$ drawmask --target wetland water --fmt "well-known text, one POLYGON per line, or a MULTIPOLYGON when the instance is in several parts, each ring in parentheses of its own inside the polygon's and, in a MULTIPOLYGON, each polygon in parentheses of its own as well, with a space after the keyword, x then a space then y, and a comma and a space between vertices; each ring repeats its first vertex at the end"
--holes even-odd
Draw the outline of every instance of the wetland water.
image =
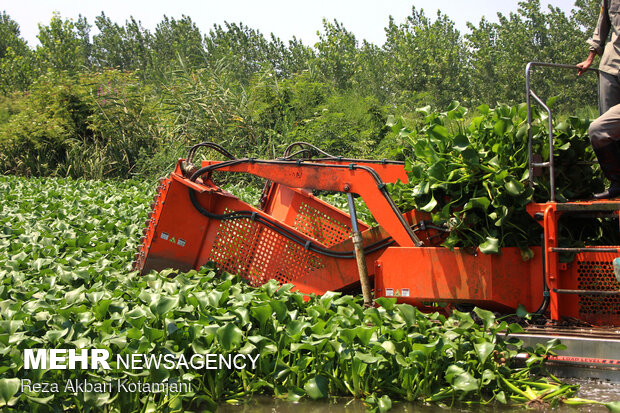
MULTIPOLYGON (((278 400, 265 396, 258 396, 246 404, 242 405, 222 405, 218 407, 217 413, 231 413, 235 412, 250 413, 321 413, 326 412, 333 413, 366 413, 365 407, 360 400, 341 399, 336 402, 306 400, 296 403, 278 400)), ((508 413, 529 411, 521 407, 509 407, 498 404, 487 406, 460 407, 449 409, 442 408, 438 406, 425 406, 420 404, 404 403, 394 403, 390 413, 418 412, 435 413, 450 411, 461 412, 477 412, 484 413, 497 412, 508 413)), ((620 401, 620 383, 614 383, 606 381, 602 381, 579 379, 566 379, 568 383, 581 385, 577 397, 605 402, 620 401)), ((607 408, 599 405, 577 406, 568 406, 564 405, 552 411, 577 413, 594 412, 609 412, 607 408)))

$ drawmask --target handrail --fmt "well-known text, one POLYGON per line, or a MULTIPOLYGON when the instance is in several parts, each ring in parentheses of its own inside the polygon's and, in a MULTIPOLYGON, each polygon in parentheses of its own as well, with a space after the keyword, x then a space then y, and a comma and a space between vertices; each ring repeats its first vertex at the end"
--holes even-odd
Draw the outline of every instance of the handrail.
MULTIPOLYGON (((529 185, 533 188, 534 171, 534 167, 549 167, 550 197, 550 202, 555 202, 555 175, 553 155, 553 127, 551 109, 531 90, 530 83, 530 69, 534 66, 560 68, 576 70, 580 69, 575 65, 538 62, 529 62, 526 66, 525 72, 526 80, 526 100, 527 110, 528 132, 528 155, 529 177, 529 185), (549 161, 545 162, 534 162, 532 150, 532 125, 531 96, 548 112, 549 130, 549 161)), ((599 74, 599 70, 595 68, 589 68, 588 71, 592 71, 599 74)), ((600 82, 600 76, 597 81, 600 82)), ((597 86, 597 94, 599 93, 597 86)))

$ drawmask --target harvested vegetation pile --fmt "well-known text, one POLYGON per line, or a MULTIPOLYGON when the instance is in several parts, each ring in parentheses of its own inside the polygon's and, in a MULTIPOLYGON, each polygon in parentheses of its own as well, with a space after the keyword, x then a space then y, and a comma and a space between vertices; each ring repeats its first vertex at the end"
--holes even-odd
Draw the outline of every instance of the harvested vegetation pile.
MULTIPOLYGON (((525 104, 511 107, 503 105, 491 110, 486 104, 478 107, 474 115, 465 117, 467 110, 455 102, 443 113, 432 112, 427 108, 420 109, 423 120, 418 127, 409 127, 402 119, 390 118, 388 124, 411 149, 406 166, 411 183, 393 185, 391 192, 399 201, 402 210, 417 209, 433 213, 433 220, 439 223, 447 223, 452 231, 443 244, 448 247, 479 247, 483 253, 497 253, 502 246, 520 246, 525 256, 529 256, 528 246, 540 244, 540 226, 526 212, 525 205, 531 201, 546 202, 550 197, 548 169, 543 170, 542 176, 536 177, 534 187, 529 187, 527 108, 525 104)), ((572 117, 554 126, 554 156, 556 175, 556 200, 561 201, 592 198, 592 193, 604 189, 601 174, 591 162, 595 160, 587 134, 590 120, 572 117)), ((540 154, 545 162, 549 160, 547 114, 534 111, 532 129, 534 154, 540 154)), ((579 226, 588 229, 584 235, 593 243, 601 242, 604 226, 599 219, 586 223, 572 222, 573 231, 579 231, 579 226)))
POLYGON ((523 346, 518 340, 507 338, 505 331, 520 331, 519 325, 497 321, 491 312, 475 309, 479 325, 466 313, 455 312, 448 318, 438 314, 426 315, 410 306, 383 299, 380 308, 363 308, 360 298, 331 293, 305 301, 303 296, 273 282, 254 288, 232 275, 218 276, 210 267, 178 275, 168 271, 141 276, 128 270, 140 229, 136 223, 144 219, 151 186, 134 182, 91 182, 55 179, 27 179, 0 176, 0 332, 0 406, 6 411, 58 411, 73 410, 144 411, 213 410, 218 402, 243 400, 255 392, 296 400, 306 397, 317 399, 339 395, 364 398, 369 407, 386 411, 394 399, 450 404, 460 401, 515 403, 554 403, 575 393, 576 387, 532 377, 543 356, 557 348, 557 342, 536 348, 526 368, 515 369, 511 359, 523 346), (256 368, 211 370, 186 368, 127 371, 111 363, 112 370, 24 370, 23 349, 30 348, 106 348, 113 355, 143 354, 147 355, 242 354, 258 356, 256 368), (190 382, 194 391, 178 394, 128 392, 68 393, 61 390, 68 379, 115 383, 120 379, 129 383, 190 382), (60 393, 20 392, 20 379, 60 383, 60 393))

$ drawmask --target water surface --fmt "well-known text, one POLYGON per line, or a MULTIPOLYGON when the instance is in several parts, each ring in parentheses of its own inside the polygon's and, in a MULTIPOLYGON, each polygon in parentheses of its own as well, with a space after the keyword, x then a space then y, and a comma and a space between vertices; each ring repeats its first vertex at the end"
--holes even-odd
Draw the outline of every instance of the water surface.
MULTIPOLYGON (((274 399, 266 396, 256 396, 246 404, 240 405, 233 405, 223 404, 218 407, 217 413, 231 413, 235 412, 252 413, 365 413, 366 409, 361 401, 342 398, 329 401, 321 401, 303 400, 297 403, 274 399)), ((496 403, 490 406, 481 406, 444 408, 437 406, 427 406, 417 403, 394 403, 390 413, 420 412, 427 413, 466 412, 492 413, 494 412, 511 413, 531 411, 519 406, 508 407, 496 403)), ((605 382, 593 380, 575 379, 567 379, 566 383, 577 384, 581 386, 577 397, 595 400, 603 402, 620 401, 620 383, 605 382)), ((570 406, 562 405, 552 411, 566 413, 608 412, 607 408, 599 405, 579 406, 570 406)))

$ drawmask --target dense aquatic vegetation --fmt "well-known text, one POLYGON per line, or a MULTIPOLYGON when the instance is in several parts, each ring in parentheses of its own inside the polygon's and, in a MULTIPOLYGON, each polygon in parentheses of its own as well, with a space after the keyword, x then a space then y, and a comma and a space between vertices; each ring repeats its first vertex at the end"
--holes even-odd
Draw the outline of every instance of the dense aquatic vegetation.
MULTIPOLYGON (((431 212, 436 223, 444 224, 452 231, 442 244, 448 247, 479 247, 483 253, 498 253, 501 246, 520 246, 526 257, 531 255, 527 247, 540 244, 541 226, 526 213, 525 206, 532 201, 547 202, 550 198, 549 171, 545 168, 534 180, 534 186, 529 185, 527 105, 514 106, 500 105, 493 109, 484 104, 470 112, 456 101, 444 112, 436 112, 427 107, 419 109, 419 119, 416 124, 403 118, 391 117, 387 123, 402 140, 409 180, 407 184, 398 183, 390 187, 402 210, 415 209, 431 212)), ((595 164, 587 133, 590 120, 586 118, 570 117, 553 125, 556 198, 558 202, 592 198, 592 194, 604 188, 602 176, 595 164)), ((563 228, 563 236, 570 242, 576 242, 576 234, 583 234, 582 240, 594 244, 612 235, 605 231, 605 223, 599 219, 592 219, 587 221, 573 220, 569 228, 563 228)), ((548 126, 548 115, 534 108, 531 131, 533 138, 532 151, 544 161, 549 161, 548 126)))
POLYGON ((7 411, 94 411, 192 411, 213 410, 220 402, 238 403, 255 393, 267 394, 293 401, 344 396, 363 398, 370 409, 388 410, 394 400, 420 401, 449 405, 460 402, 521 404, 571 402, 577 387, 533 375, 546 355, 561 347, 556 341, 534 349, 523 349, 522 343, 506 333, 520 331, 521 326, 497 319, 493 313, 477 308, 472 314, 455 311, 450 316, 420 313, 416 308, 387 299, 378 299, 378 308, 364 308, 361 298, 335 293, 306 297, 272 281, 256 289, 234 275, 217 273, 211 266, 181 274, 170 270, 141 276, 129 270, 152 185, 133 181, 94 181, 0 177, 0 404, 7 411), (125 368, 112 358, 110 369, 86 370, 25 369, 23 351, 27 348, 66 349, 102 348, 122 357, 140 354, 155 358, 168 355, 176 360, 202 354, 245 356, 246 368, 208 369, 199 365, 155 365, 142 369, 125 368), (22 381, 58 383, 58 392, 46 392, 22 385, 22 381), (66 388, 67 382, 99 384, 99 393, 66 388), (525 367, 514 366, 514 355, 527 350, 531 355, 525 367), (152 392, 157 383, 168 383, 168 392, 152 392), (188 382, 190 389, 177 387, 188 382))

